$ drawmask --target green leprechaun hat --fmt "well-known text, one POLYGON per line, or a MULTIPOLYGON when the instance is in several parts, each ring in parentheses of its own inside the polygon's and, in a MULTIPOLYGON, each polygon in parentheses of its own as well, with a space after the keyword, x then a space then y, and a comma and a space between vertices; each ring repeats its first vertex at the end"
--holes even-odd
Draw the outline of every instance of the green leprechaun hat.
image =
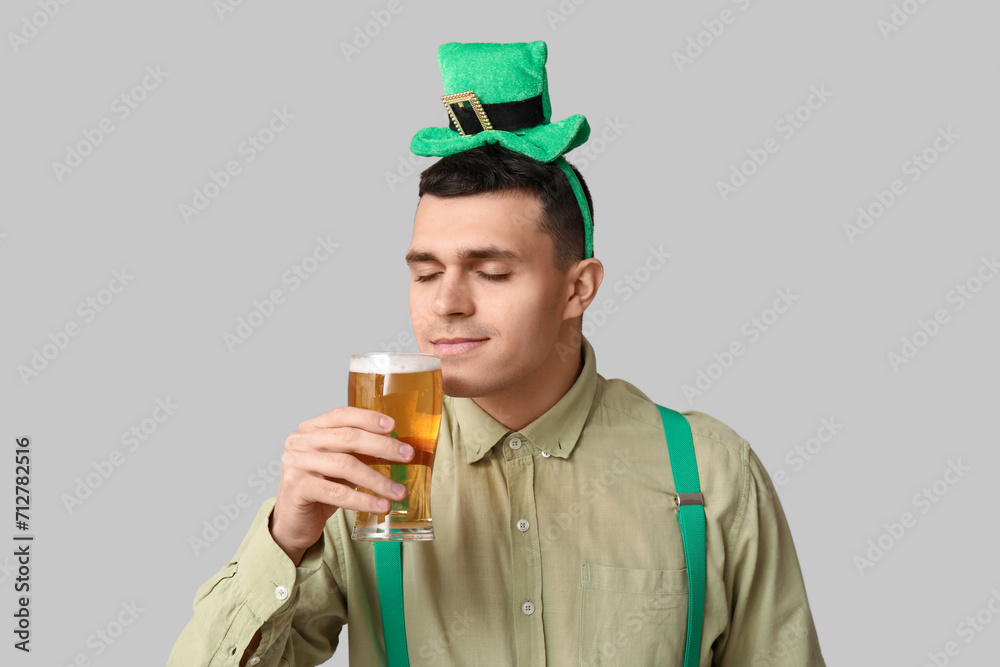
POLYGON ((496 143, 540 162, 555 162, 567 176, 583 215, 585 231, 585 258, 593 257, 592 218, 579 180, 562 155, 583 144, 589 138, 590 128, 585 116, 577 114, 553 123, 546 75, 547 45, 544 41, 513 43, 448 43, 438 46, 438 57, 445 93, 441 98, 449 112, 449 128, 427 127, 416 132, 411 142, 411 153, 424 156, 447 156, 489 143, 496 143))

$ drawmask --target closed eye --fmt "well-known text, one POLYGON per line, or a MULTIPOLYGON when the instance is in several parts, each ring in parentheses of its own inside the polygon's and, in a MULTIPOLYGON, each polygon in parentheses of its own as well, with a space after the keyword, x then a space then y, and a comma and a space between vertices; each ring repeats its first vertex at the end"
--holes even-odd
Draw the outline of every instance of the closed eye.
MULTIPOLYGON (((488 281, 499 281, 507 279, 510 275, 509 273, 501 274, 489 274, 481 271, 477 271, 478 274, 488 281)), ((440 273, 435 273, 433 274, 429 274, 425 276, 419 276, 415 278, 415 282, 426 282, 432 279, 440 273)))

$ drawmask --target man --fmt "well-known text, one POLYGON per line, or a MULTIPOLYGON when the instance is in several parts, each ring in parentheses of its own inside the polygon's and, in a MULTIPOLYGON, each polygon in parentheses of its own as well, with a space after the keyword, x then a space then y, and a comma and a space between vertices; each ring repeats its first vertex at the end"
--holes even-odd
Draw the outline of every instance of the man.
MULTIPOLYGON (((432 484, 435 541, 405 544, 403 572, 406 631, 412 665, 681 665, 686 643, 688 581, 664 428, 654 403, 634 385, 597 374, 595 351, 581 332, 582 314, 596 297, 604 270, 589 248, 590 193, 576 169, 573 183, 565 167, 489 141, 448 155, 423 172, 407 261, 411 274, 409 306, 419 349, 441 355, 445 398, 432 484)), ((264 503, 232 561, 197 590, 193 615, 172 652, 168 665, 318 665, 333 655, 343 624, 348 626, 351 665, 386 665, 372 544, 350 540, 355 511, 382 513, 403 497, 390 480, 356 459, 358 453, 406 462, 413 451, 389 436, 394 426, 375 411, 340 407, 302 423, 286 440, 278 494, 264 503)), ((717 419, 688 411, 706 513, 707 578, 699 665, 734 666, 824 666, 792 539, 775 489, 749 444, 717 419)), ((622 344, 650 345, 654 342, 635 339, 622 344)))

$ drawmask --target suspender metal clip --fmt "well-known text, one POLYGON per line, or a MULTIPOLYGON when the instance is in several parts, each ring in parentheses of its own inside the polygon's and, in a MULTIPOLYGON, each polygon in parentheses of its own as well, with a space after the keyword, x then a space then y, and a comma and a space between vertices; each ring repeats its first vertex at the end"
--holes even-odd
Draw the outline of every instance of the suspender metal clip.
POLYGON ((678 493, 675 498, 678 507, 685 505, 704 505, 702 493, 698 492, 699 493, 678 493))

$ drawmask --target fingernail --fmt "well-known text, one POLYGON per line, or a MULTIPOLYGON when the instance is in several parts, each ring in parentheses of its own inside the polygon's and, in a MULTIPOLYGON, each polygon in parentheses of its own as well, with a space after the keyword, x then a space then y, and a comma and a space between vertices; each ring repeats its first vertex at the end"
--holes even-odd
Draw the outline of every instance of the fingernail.
POLYGON ((392 484, 392 489, 395 494, 401 494, 404 492, 405 488, 403 485, 396 483, 392 484))
POLYGON ((405 457, 409 457, 413 452, 413 448, 408 444, 400 444, 399 451, 401 456, 405 457))
POLYGON ((390 507, 389 501, 385 499, 380 499, 378 502, 379 509, 382 510, 383 513, 388 511, 390 507))
POLYGON ((393 425, 393 421, 390 417, 384 416, 380 420, 380 424, 383 429, 390 429, 393 425))

